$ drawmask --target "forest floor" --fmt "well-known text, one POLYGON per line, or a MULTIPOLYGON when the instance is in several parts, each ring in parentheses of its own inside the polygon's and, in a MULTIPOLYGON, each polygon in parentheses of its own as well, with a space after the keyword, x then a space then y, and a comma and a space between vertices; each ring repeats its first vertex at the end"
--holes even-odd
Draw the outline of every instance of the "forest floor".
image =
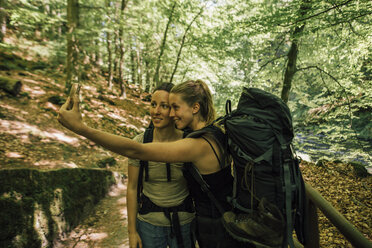
MULTIPOLYGON (((35 61, 25 53, 16 52, 12 54, 0 50, 0 76, 16 79, 21 81, 23 85, 21 95, 14 97, 0 90, 0 169, 21 168, 30 168, 44 170, 62 168, 96 168, 101 167, 127 174, 127 159, 123 157, 107 151, 84 138, 78 136, 62 127, 56 119, 58 109, 66 96, 64 92, 64 74, 61 68, 48 69, 47 67, 40 69, 31 69, 43 61, 35 61), (9 63, 15 65, 10 69, 9 63), (115 162, 111 163, 113 157, 115 162)), ((301 167, 305 181, 316 189, 361 232, 372 241, 372 177, 360 178, 356 177, 350 165, 346 163, 327 162, 320 166, 307 162, 302 162, 301 167)), ((118 88, 115 84, 113 90, 107 90, 105 77, 94 75, 82 84, 82 109, 84 121, 90 126, 116 134, 132 137, 143 130, 147 125, 149 119, 147 110, 148 102, 143 100, 149 96, 137 86, 129 85, 127 89, 127 99, 118 98, 118 88)), ((125 185, 118 185, 111 193, 97 205, 95 212, 73 231, 55 247, 104 247, 121 248, 128 247, 126 220, 125 185)), ((327 219, 319 212, 320 243, 322 247, 353 247, 327 219)))

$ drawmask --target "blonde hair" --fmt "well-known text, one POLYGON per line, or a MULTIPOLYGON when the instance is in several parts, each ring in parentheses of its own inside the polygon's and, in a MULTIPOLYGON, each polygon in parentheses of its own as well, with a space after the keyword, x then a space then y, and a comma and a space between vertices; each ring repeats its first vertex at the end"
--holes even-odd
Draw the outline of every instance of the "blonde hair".
POLYGON ((195 103, 199 103, 200 107, 200 115, 207 125, 211 124, 214 120, 216 115, 214 109, 212 95, 210 90, 208 86, 204 81, 200 80, 190 80, 174 86, 171 91, 171 93, 180 94, 183 101, 184 101, 191 107, 195 103))

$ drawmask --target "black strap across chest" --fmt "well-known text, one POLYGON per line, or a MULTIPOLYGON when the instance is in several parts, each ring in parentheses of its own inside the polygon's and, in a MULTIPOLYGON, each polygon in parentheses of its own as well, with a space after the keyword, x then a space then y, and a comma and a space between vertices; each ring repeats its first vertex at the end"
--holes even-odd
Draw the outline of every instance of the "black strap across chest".
MULTIPOLYGON (((142 194, 143 186, 143 176, 145 176, 144 180, 149 181, 149 165, 148 161, 144 161, 140 160, 140 165, 137 186, 137 201, 139 205, 138 212, 141 214, 145 214, 151 212, 163 212, 165 216, 169 219, 171 225, 172 235, 175 234, 177 242, 179 248, 183 248, 184 247, 182 234, 180 228, 180 222, 178 212, 194 212, 193 203, 189 195, 180 205, 172 207, 160 207, 155 204, 146 196, 142 194)), ((154 128, 150 124, 150 127, 145 130, 144 134, 143 143, 149 143, 153 141, 154 128)), ((171 174, 170 163, 166 163, 167 182, 171 182, 171 174)), ((183 139, 188 134, 186 131, 183 134, 183 139)))
MULTIPOLYGON (((149 165, 148 161, 146 161, 140 160, 140 165, 138 178, 137 189, 137 199, 141 199, 140 198, 143 188, 143 178, 144 176, 144 181, 149 181, 149 165)), ((143 143, 151 143, 153 140, 153 136, 154 130, 153 126, 149 125, 151 126, 147 128, 144 133, 143 143)), ((171 180, 171 170, 170 163, 166 163, 166 167, 167 181, 170 182, 171 180)), ((188 132, 184 130, 183 134, 183 138, 187 137, 188 132)))

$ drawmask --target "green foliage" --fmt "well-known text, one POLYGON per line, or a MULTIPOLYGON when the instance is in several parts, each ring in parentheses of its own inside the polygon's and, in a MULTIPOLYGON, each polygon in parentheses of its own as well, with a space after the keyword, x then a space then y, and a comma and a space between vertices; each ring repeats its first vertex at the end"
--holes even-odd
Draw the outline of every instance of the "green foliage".
MULTIPOLYGON (((176 1, 165 0, 129 1, 125 9, 121 11, 122 1, 82 0, 79 3, 79 24, 75 32, 76 42, 79 52, 77 57, 79 77, 89 80, 96 65, 100 67, 98 72, 108 75, 109 64, 113 67, 114 78, 119 79, 118 68, 120 53, 118 43, 122 41, 124 55, 122 63, 123 72, 122 79, 126 79, 129 83, 142 83, 143 88, 152 86, 166 25, 174 2, 176 4, 168 32, 160 67, 160 81, 168 81, 175 65, 182 38, 189 24, 202 8, 203 12, 195 21, 188 32, 173 82, 178 83, 186 80, 199 78, 206 81, 212 89, 216 108, 219 115, 224 114, 225 100, 230 99, 236 105, 242 86, 261 88, 279 96, 282 90, 284 74, 288 61, 287 55, 294 39, 298 41, 297 69, 294 75, 288 103, 298 130, 314 127, 314 134, 325 134, 329 142, 352 140, 360 148, 358 137, 369 141, 372 137, 371 120, 371 51, 372 43, 370 36, 372 18, 370 1, 326 1, 322 0, 282 1, 274 0, 252 1, 239 0, 221 1, 198 1, 194 0, 176 1), (108 41, 110 42, 112 55, 110 62, 108 56, 108 41), (301 32, 295 33, 296 28, 304 26, 301 32)), ((0 67, 5 70, 22 69, 45 69, 48 65, 54 68, 66 62, 66 1, 52 0, 45 2, 38 0, 27 1, 18 0, 5 7, 10 19, 10 26, 17 36, 23 36, 36 40, 38 44, 27 42, 22 43, 22 48, 27 48, 29 52, 48 59, 47 63, 30 64, 25 61, 12 58, 6 63, 0 62, 0 67)))

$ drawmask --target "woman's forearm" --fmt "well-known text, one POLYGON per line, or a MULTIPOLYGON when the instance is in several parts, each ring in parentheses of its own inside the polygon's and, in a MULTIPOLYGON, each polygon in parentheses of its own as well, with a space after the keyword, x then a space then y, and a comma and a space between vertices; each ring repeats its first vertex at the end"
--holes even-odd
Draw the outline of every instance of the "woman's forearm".
POLYGON ((89 126, 84 125, 84 127, 79 130, 78 133, 79 134, 111 151, 124 156, 132 158, 137 158, 138 155, 141 148, 141 144, 128 138, 112 134, 92 128, 88 127, 89 126))
POLYGON ((129 189, 128 187, 127 196, 127 203, 128 223, 128 233, 135 233, 136 231, 136 219, 138 210, 137 197, 137 190, 129 189))

